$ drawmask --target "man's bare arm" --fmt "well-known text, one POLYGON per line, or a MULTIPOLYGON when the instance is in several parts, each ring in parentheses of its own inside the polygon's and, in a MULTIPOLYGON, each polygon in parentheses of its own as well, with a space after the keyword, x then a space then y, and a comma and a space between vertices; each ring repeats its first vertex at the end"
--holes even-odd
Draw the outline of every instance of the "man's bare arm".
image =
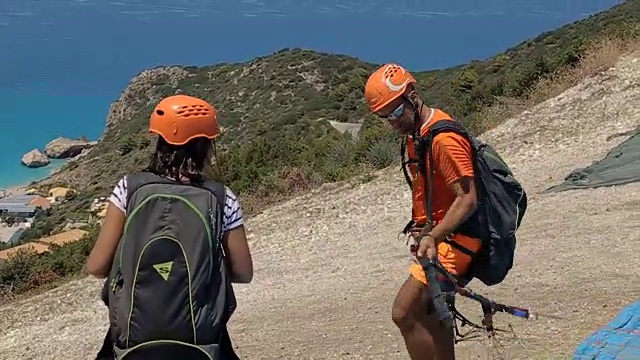
POLYGON ((448 210, 440 223, 432 229, 431 234, 436 240, 442 240, 454 230, 458 226, 468 219, 474 212, 477 206, 477 196, 475 183, 473 177, 463 177, 450 185, 451 190, 456 194, 456 198, 448 210))

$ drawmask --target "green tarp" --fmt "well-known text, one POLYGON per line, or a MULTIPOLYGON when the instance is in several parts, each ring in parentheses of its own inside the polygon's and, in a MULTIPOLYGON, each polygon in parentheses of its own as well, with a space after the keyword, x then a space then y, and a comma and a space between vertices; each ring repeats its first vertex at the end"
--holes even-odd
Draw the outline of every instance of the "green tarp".
POLYGON ((640 128, 631 133, 631 137, 608 153, 603 159, 585 168, 575 170, 565 178, 563 183, 548 188, 546 192, 559 192, 572 189, 576 189, 593 188, 606 186, 621 185, 640 181, 640 128))

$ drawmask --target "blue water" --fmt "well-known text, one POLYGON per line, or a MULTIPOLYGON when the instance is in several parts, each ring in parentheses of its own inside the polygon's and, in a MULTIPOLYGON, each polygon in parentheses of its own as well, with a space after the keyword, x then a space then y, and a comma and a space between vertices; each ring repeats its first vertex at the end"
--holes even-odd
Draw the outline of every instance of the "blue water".
POLYGON ((102 132, 110 103, 116 99, 131 77, 144 68, 168 64, 200 65, 242 61, 269 54, 285 47, 303 47, 321 51, 343 53, 374 62, 397 61, 414 70, 442 68, 491 56, 526 39, 613 6, 619 0, 579 1, 535 0, 527 1, 501 0, 480 1, 414 0, 383 1, 379 0, 272 0, 267 3, 257 0, 80 0, 15 1, 0 0, 0 147, 0 187, 21 184, 47 175, 55 165, 35 170, 25 168, 20 163, 21 155, 34 148, 41 148, 56 136, 98 138, 102 132))
POLYGON ((27 183, 35 179, 45 177, 53 170, 63 164, 63 160, 52 160, 48 167, 34 169, 28 169, 19 162, 23 154, 35 148, 43 149, 46 144, 53 139, 60 136, 75 138, 83 136, 95 138, 100 134, 104 126, 110 99, 108 94, 101 95, 69 95, 52 91, 46 91, 41 88, 36 88, 30 91, 13 91, 9 89, 0 89, 0 105, 3 111, 2 118, 3 131, 0 137, 2 152, 2 157, 0 161, 0 187, 14 186, 27 183))

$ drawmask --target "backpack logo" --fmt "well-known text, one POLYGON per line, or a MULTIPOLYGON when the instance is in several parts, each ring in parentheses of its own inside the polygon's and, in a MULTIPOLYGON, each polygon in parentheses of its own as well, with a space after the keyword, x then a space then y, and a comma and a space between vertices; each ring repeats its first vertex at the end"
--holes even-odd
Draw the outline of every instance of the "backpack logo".
POLYGON ((172 268, 173 262, 174 261, 168 261, 170 262, 166 262, 153 265, 153 267, 164 280, 167 281, 172 268))

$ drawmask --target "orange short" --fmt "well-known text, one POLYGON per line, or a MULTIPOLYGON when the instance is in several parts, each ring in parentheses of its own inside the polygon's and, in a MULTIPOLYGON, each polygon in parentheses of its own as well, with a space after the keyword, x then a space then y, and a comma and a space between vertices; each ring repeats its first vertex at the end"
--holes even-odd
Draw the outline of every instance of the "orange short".
MULTIPOLYGON (((455 275, 462 275, 468 268, 471 262, 471 257, 463 252, 454 247, 450 244, 445 242, 438 243, 438 260, 447 271, 455 275)), ((452 240, 466 248, 474 252, 478 251, 481 245, 480 239, 478 239, 458 234, 450 238, 452 240)), ((425 284, 428 284, 424 271, 421 265, 414 262, 409 268, 410 274, 416 279, 425 284)))

